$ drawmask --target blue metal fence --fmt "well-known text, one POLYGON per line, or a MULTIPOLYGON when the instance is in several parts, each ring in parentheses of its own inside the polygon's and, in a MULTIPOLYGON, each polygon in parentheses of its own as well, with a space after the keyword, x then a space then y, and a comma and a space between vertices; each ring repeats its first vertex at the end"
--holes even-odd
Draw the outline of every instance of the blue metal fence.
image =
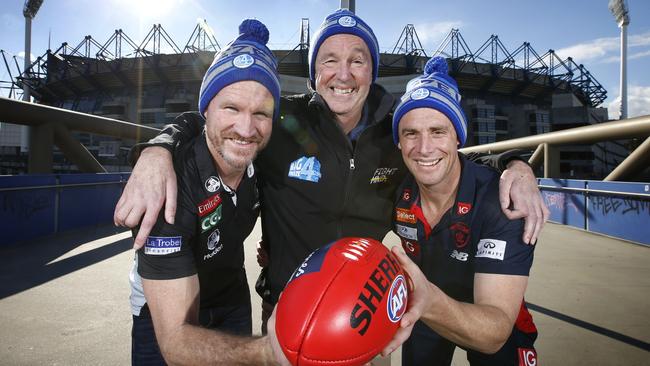
MULTIPOLYGON (((130 174, 83 174, 4 176, 0 177, 0 228, 2 232, 0 245, 28 240, 67 230, 86 226, 111 223, 114 207, 130 174)), ((538 179, 543 197, 551 212, 551 221, 644 244, 650 246, 650 183, 607 182, 578 180, 538 179)))
POLYGON ((539 179, 540 188, 546 204, 551 212, 551 221, 610 236, 632 241, 646 245, 650 245, 650 184, 646 183, 612 182, 550 179, 539 179))
POLYGON ((47 175, 0 176, 0 228, 2 232, 0 239, 0 245, 8 244, 28 240, 71 229, 100 224, 108 224, 112 222, 113 211, 129 174, 81 174, 47 175))

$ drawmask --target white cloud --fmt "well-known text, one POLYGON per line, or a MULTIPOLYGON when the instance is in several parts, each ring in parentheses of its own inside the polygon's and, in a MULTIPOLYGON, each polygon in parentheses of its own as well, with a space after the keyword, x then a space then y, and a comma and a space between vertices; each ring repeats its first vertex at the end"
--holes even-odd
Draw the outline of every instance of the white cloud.
MULTIPOLYGON (((628 118, 646 115, 650 115, 650 86, 643 86, 633 85, 628 87, 628 118)), ((608 109, 609 117, 615 119, 620 115, 620 95, 608 104, 608 109)))
POLYGON ((609 56, 604 58, 600 60, 600 63, 606 63, 604 64, 613 63, 619 63, 620 61, 620 56, 618 55, 614 56, 609 56))
MULTIPOLYGON (((25 54, 25 52, 24 51, 20 51, 16 56, 18 59, 23 60, 24 60, 25 54)), ((31 53, 30 55, 31 55, 30 59, 32 63, 35 61, 36 61, 37 57, 35 54, 31 53)), ((22 71, 23 63, 23 62, 21 61, 19 64, 22 71)))
POLYGON ((460 21, 443 21, 445 22, 428 23, 414 24, 418 36, 424 48, 429 52, 431 52, 440 45, 446 35, 454 28, 458 29, 464 24, 460 21))
POLYGON ((650 56, 650 50, 646 50, 648 51, 645 51, 629 55, 628 58, 629 59, 637 59, 645 57, 650 56))
POLYGON ((645 32, 647 33, 632 35, 628 37, 628 47, 646 46, 650 45, 650 32, 645 32))
MULTIPOLYGON (((600 38, 571 46, 556 50, 556 54, 563 59, 571 57, 578 63, 585 63, 590 61, 594 61, 600 63, 610 63, 619 62, 620 58, 620 37, 607 37, 605 38, 600 38)), ((628 54, 629 59, 633 59, 645 57, 650 55, 650 50, 638 51, 635 53, 635 48, 650 46, 650 32, 632 35, 628 35, 628 54)))
POLYGON ((601 38, 587 42, 559 49, 555 51, 560 58, 565 59, 568 57, 572 57, 576 62, 581 63, 602 58, 610 53, 619 50, 619 39, 616 37, 609 37, 607 38, 601 38))

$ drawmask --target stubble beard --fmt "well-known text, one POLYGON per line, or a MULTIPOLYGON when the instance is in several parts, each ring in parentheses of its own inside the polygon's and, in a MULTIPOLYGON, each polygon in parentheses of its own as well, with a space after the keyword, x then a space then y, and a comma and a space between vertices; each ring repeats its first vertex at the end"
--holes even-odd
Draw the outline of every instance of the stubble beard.
POLYGON ((255 151, 251 154, 240 154, 235 151, 226 148, 226 140, 232 136, 215 136, 210 137, 210 141, 220 158, 232 169, 238 171, 243 171, 249 166, 256 157, 259 152, 266 144, 262 141, 258 142, 255 151))

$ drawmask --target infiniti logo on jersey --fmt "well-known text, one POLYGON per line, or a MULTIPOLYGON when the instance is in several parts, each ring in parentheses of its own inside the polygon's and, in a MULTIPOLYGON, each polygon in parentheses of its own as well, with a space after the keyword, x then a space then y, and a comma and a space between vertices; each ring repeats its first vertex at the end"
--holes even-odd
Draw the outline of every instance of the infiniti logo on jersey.
POLYGON ((483 244, 484 249, 485 248, 493 249, 497 246, 492 242, 490 241, 485 241, 483 244))

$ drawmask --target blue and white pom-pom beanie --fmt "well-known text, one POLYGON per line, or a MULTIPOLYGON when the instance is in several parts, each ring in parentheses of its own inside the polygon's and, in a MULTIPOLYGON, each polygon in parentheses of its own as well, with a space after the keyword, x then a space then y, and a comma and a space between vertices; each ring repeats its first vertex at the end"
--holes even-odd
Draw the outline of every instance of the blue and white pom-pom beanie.
POLYGON ((393 136, 396 146, 399 142, 398 127, 401 118, 409 111, 416 108, 432 108, 446 115, 452 123, 456 131, 460 147, 464 146, 467 136, 467 120, 460 103, 461 98, 456 81, 448 75, 448 67, 445 58, 439 56, 430 59, 425 66, 423 75, 408 82, 406 90, 394 112, 393 119, 393 136))
POLYGON ((265 25, 256 19, 246 19, 239 25, 239 35, 215 55, 213 62, 206 72, 201 85, 199 97, 199 111, 203 116, 210 102, 219 91, 225 87, 236 82, 250 80, 259 82, 267 88, 275 100, 274 118, 279 112, 280 84, 277 72, 277 61, 274 55, 266 46, 269 38, 269 32, 265 25))

